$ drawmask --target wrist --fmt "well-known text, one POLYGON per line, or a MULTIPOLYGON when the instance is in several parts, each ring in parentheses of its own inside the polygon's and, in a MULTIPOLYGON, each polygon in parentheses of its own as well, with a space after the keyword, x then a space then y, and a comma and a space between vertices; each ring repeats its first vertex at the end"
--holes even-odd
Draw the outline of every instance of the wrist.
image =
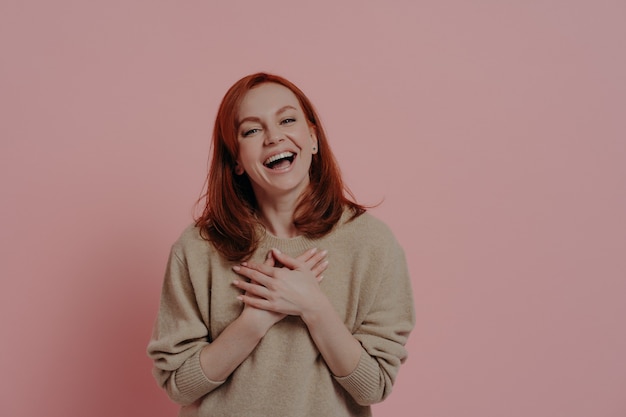
POLYGON ((325 320, 325 315, 334 312, 334 308, 330 302, 326 297, 322 297, 319 301, 315 303, 309 308, 303 311, 300 317, 307 326, 307 327, 316 326, 320 322, 325 320))
POLYGON ((254 312, 252 308, 244 308, 241 314, 236 320, 240 322, 240 324, 245 331, 254 337, 258 339, 262 339, 272 326, 274 323, 270 323, 266 320, 262 320, 262 318, 254 312))

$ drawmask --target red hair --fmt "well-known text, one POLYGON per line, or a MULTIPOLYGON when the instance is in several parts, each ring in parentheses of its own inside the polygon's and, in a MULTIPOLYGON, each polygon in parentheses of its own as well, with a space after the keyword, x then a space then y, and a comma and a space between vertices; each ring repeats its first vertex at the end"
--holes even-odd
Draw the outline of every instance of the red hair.
POLYGON ((263 226, 256 216, 257 202, 247 175, 236 175, 234 171, 239 150, 238 133, 238 113, 241 102, 248 91, 262 83, 277 83, 287 88, 295 94, 309 123, 315 130, 318 141, 318 152, 313 156, 309 172, 310 184, 301 197, 295 210, 293 222, 298 231, 311 239, 325 236, 337 223, 346 207, 356 217, 365 212, 365 207, 356 203, 353 196, 342 180, 339 167, 332 153, 319 118, 311 102, 299 88, 289 81, 279 76, 263 73, 257 73, 245 77, 235 83, 227 92, 220 105, 214 126, 211 162, 206 183, 206 192, 197 203, 204 201, 204 211, 196 220, 196 226, 200 228, 202 237, 211 242, 224 257, 231 261, 240 261, 249 257, 256 250, 263 226))

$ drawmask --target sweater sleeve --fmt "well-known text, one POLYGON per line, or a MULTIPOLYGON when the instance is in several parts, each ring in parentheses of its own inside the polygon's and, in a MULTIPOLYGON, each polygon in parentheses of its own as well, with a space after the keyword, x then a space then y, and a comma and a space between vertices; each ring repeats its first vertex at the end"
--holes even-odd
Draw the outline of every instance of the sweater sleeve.
POLYGON ((407 359, 406 342, 415 322, 415 317, 412 292, 408 270, 403 250, 393 238, 393 244, 379 247, 368 268, 370 278, 362 291, 366 293, 364 298, 372 300, 365 303, 364 317, 352 335, 362 344, 362 351, 359 363, 352 373, 343 377, 334 377, 337 381, 354 399, 359 405, 370 405, 384 400, 390 393, 401 364, 407 359))
POLYGON ((201 368, 199 356, 202 348, 208 344, 208 329, 202 319, 191 280, 188 265, 175 244, 170 254, 162 288, 160 306, 154 326, 152 336, 147 348, 148 355, 153 361, 153 374, 159 385, 164 388, 172 400, 182 405, 188 405, 220 386, 225 381, 212 381, 205 376, 201 368))

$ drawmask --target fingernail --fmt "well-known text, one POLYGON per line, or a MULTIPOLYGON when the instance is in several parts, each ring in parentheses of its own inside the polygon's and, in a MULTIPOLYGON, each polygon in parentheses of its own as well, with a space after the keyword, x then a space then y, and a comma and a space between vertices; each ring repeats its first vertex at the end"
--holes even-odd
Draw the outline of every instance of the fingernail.
POLYGON ((274 253, 281 254, 281 251, 276 248, 271 249, 276 252, 274 253))
POLYGON ((312 254, 316 253, 318 249, 317 248, 313 248, 310 250, 311 254, 312 254))
POLYGON ((233 265, 233 270, 238 271, 241 269, 240 266, 236 265, 234 267, 233 265))

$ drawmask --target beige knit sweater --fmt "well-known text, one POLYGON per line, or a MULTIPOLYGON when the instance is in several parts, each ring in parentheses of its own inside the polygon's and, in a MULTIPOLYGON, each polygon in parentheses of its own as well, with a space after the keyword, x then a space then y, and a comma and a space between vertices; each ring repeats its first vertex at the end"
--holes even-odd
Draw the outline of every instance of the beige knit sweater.
POLYGON ((294 257, 313 247, 328 251, 329 266, 320 285, 347 326, 363 347, 360 362, 352 374, 340 378, 332 375, 309 335, 306 326, 298 316, 288 316, 270 329, 249 357, 224 381, 211 381, 201 372, 199 351, 221 333, 241 312, 243 305, 235 298, 239 290, 230 283, 238 276, 232 271, 233 263, 224 260, 209 243, 199 236, 199 230, 190 225, 172 247, 164 281, 160 307, 148 349, 148 355, 154 362, 153 375, 173 400, 181 404, 180 416, 206 417, 237 416, 298 417, 371 416, 370 404, 381 401, 389 394, 400 366, 408 356, 404 346, 415 322, 411 287, 403 251, 386 225, 366 212, 352 221, 346 214, 331 233, 320 239, 311 240, 305 237, 282 239, 266 234, 252 259, 261 262, 273 246, 294 257))

